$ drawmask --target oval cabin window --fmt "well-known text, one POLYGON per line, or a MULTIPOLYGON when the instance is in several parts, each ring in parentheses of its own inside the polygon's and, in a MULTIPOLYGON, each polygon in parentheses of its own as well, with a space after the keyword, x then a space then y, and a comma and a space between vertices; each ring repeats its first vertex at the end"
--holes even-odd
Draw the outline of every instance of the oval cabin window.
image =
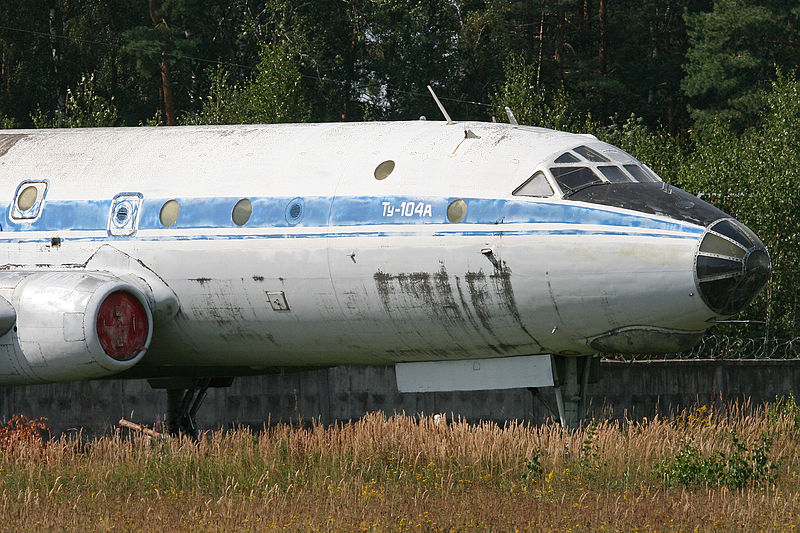
POLYGON ((38 188, 32 185, 29 185, 22 190, 18 197, 17 201, 17 205, 20 211, 27 211, 32 208, 35 204, 38 198, 38 188))
POLYGON ((467 206, 466 202, 462 199, 457 199, 450 203, 447 209, 447 214, 448 220, 452 223, 458 223, 464 220, 466 216, 467 212, 467 206))
POLYGON ((395 167, 395 162, 392 160, 386 160, 377 166, 374 172, 374 176, 376 180, 383 180, 387 178, 393 171, 395 167))
POLYGON ((245 198, 238 201, 235 205, 232 212, 232 220, 236 226, 242 226, 248 222, 252 214, 252 204, 250 200, 245 198))
POLYGON ((180 212, 180 205, 177 200, 172 199, 166 202, 162 207, 160 213, 160 220, 163 226, 170 227, 176 223, 180 212))

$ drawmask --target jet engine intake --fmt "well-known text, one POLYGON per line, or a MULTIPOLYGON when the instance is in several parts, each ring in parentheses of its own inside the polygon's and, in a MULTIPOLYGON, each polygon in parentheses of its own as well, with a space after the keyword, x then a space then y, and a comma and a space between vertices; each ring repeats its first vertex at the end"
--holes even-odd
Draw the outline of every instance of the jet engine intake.
POLYGON ((13 292, 12 304, 17 313, 16 328, 0 340, 0 367, 0 374, 6 374, 3 381, 30 382, 35 381, 46 382, 91 379, 110 375, 130 368, 142 358, 151 340, 153 327, 152 314, 145 296, 139 288, 111 274, 85 271, 34 273, 26 276, 18 283, 13 292), (17 369, 20 379, 8 379, 11 369, 17 369))

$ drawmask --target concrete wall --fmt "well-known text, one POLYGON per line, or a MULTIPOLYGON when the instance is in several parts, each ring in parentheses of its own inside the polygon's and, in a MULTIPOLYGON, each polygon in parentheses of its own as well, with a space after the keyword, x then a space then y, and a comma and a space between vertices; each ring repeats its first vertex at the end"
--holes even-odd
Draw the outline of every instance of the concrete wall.
MULTIPOLYGON (((368 411, 419 413, 453 413, 471 420, 497 420, 517 419, 540 422, 551 416, 546 405, 555 410, 553 390, 544 390, 534 398, 525 390, 408 394, 397 393, 393 367, 338 367, 333 369, 277 376, 237 378, 229 389, 211 389, 198 417, 200 428, 228 427, 239 423, 261 428, 267 422, 320 419, 324 423, 358 418, 368 411)), ((730 361, 696 360, 682 361, 601 362, 600 382, 590 386, 591 411, 595 416, 639 419, 676 412, 696 404, 716 404, 721 408, 728 402, 748 399, 755 405, 792 392, 800 397, 800 360, 770 361, 730 361)), ((83 428, 85 434, 97 434, 107 431, 122 417, 148 425, 163 417, 166 410, 166 392, 151 389, 147 382, 115 380, 0 388, 0 418, 4 421, 17 412, 32 417, 46 416, 54 434, 83 428)))

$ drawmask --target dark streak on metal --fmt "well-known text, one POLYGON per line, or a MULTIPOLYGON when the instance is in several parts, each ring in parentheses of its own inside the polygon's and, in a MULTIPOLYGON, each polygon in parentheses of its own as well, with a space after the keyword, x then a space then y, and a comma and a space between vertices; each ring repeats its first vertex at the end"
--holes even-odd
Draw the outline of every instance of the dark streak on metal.
MULTIPOLYGON (((416 334, 423 338, 426 337, 420 328, 425 317, 442 325, 445 332, 455 341, 455 350, 443 354, 429 353, 428 355, 438 357, 449 356, 456 357, 465 350, 460 344, 463 338, 464 318, 462 311, 455 298, 448 273, 444 264, 440 262, 440 268, 436 273, 421 272, 390 274, 380 271, 373 274, 378 294, 384 309, 400 327, 411 327, 416 334)), ((422 354, 425 348, 421 348, 412 352, 422 354)))
POLYGON ((444 359, 459 355, 459 350, 431 349, 408 349, 406 350, 386 350, 386 354, 392 357, 396 360, 408 360, 409 356, 426 357, 433 357, 441 359, 444 359))
POLYGON ((491 322, 491 317, 487 306, 486 275, 481 271, 476 272, 467 272, 465 278, 467 283, 471 301, 474 310, 484 329, 488 331, 494 337, 499 339, 493 329, 491 322))
POLYGON ((200 278, 190 278, 189 281, 194 281, 201 285, 202 286, 211 281, 211 279, 209 278, 202 277, 200 278))
MULTIPOLYGON (((462 306, 465 312, 467 319, 477 333, 486 341, 481 328, 470 309, 470 306, 465 297, 461 284, 461 280, 457 275, 455 278, 456 282, 456 286, 462 306)), ((487 342, 487 345, 497 353, 501 354, 504 353, 494 345, 487 342)))
POLYGON ((263 282, 265 278, 263 277, 265 276, 253 276, 252 279, 257 282, 263 282))
POLYGON ((549 295, 557 316, 562 325, 564 322, 559 310, 553 291, 549 277, 549 272, 546 272, 547 283, 549 295))
POLYGON ((542 346, 535 337, 531 334, 522 321, 516 302, 511 281, 511 277, 510 273, 504 270, 497 270, 489 277, 495 281, 495 287, 497 291, 501 296, 501 300, 509 313, 524 333, 538 345, 542 346))
POLYGON ((391 284, 392 276, 381 271, 379 271, 374 274, 374 278, 376 282, 377 291, 381 301, 387 313, 391 313, 390 302, 390 295, 394 292, 391 284))
POLYGON ((0 136, 0 157, 4 156, 18 141, 26 137, 26 134, 5 134, 0 136))
POLYGON ((441 266, 440 270, 434 275, 434 279, 436 291, 439 298, 439 304, 448 319, 455 322, 461 322, 463 317, 455 301, 448 274, 444 264, 440 262, 441 266))
MULTIPOLYGON (((495 329, 510 318, 537 346, 542 346, 531 334, 523 322, 516 303, 509 272, 501 267, 488 276, 483 271, 467 272, 464 278, 467 284, 468 296, 462 288, 461 278, 455 276, 455 283, 459 301, 454 293, 450 278, 443 263, 438 271, 432 274, 425 272, 390 274, 378 270, 374 275, 378 295, 386 312, 401 323, 405 321, 405 315, 413 316, 413 310, 424 311, 429 318, 442 324, 450 336, 457 341, 459 332, 470 326, 483 340, 490 349, 500 355, 519 352, 523 347, 530 348, 530 343, 518 344, 506 344, 495 329)), ((435 356, 457 356, 449 351, 440 353, 420 348, 408 352, 412 354, 435 356)), ((390 353, 400 353, 395 350, 390 353)))
POLYGON ((446 267, 442 264, 440 270, 432 276, 426 272, 403 273, 392 275, 379 271, 373 276, 376 282, 378 293, 386 311, 391 314, 395 311, 391 305, 391 296, 399 293, 411 296, 425 308, 433 319, 449 324, 459 323, 464 319, 455 300, 446 267), (395 281, 399 290, 395 286, 395 281))

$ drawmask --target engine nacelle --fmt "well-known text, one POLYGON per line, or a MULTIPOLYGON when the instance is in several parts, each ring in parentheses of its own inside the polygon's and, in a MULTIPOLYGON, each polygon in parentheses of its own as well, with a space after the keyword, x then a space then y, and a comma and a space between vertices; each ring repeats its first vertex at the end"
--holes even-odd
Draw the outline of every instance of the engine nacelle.
POLYGON ((113 275, 100 272, 61 272, 32 273, 22 276, 11 293, 11 303, 16 313, 16 326, 0 339, 0 383, 46 382, 89 379, 110 375, 130 368, 142 358, 151 340, 153 325, 152 314, 146 298, 139 288, 113 275))

